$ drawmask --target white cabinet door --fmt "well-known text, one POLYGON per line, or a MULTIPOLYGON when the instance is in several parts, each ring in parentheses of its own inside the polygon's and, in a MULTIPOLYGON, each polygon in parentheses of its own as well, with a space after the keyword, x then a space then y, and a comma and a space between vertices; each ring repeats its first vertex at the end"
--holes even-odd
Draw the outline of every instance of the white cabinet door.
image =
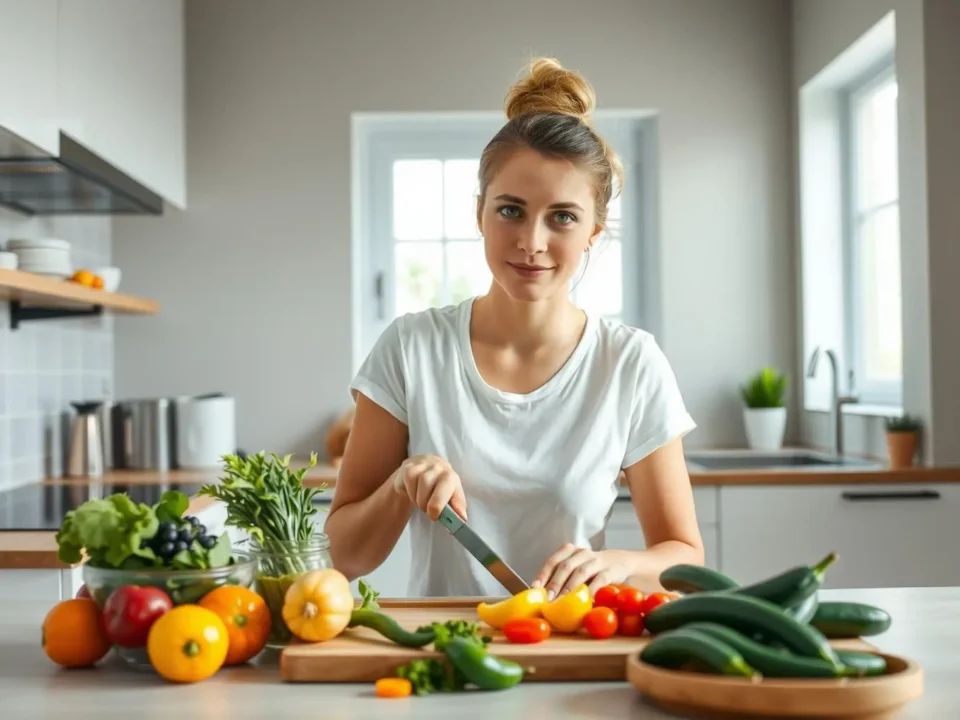
POLYGON ((62 130, 179 208, 184 208, 186 199, 184 120, 184 25, 182 0, 141 1, 121 0, 60 0, 57 31, 58 95, 62 130))
POLYGON ((59 130, 57 100, 57 22, 58 0, 0 0, 0 89, 0 125, 52 155, 59 152, 59 130))
POLYGON ((835 550, 840 557, 827 573, 825 588, 851 588, 922 586, 954 586, 960 584, 960 561, 956 552, 960 544, 960 485, 907 483, 894 485, 843 485, 756 487, 723 487, 720 491, 720 541, 723 551, 722 571, 744 584, 781 572, 792 565, 813 563, 835 550))

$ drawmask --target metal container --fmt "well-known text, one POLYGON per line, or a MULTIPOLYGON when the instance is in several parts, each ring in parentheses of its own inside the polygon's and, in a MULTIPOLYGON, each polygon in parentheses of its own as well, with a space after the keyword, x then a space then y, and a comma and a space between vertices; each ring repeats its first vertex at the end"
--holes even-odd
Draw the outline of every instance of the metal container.
POLYGON ((66 475, 74 477, 101 477, 104 471, 104 460, 102 438, 102 430, 99 411, 101 406, 101 402, 87 402, 85 403, 71 403, 77 412, 72 421, 67 456, 66 475))
POLYGON ((171 469, 173 426, 173 420, 170 401, 166 398, 147 399, 124 401, 118 403, 121 427, 123 468, 164 471, 171 469))

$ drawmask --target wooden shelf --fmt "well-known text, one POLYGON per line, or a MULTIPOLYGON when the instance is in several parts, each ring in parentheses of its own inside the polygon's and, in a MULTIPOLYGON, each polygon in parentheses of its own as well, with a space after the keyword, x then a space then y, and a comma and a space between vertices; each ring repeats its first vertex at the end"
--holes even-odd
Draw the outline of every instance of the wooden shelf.
MULTIPOLYGON (((11 302, 11 319, 17 314, 39 309, 50 312, 45 318, 69 317, 73 314, 98 314, 103 311, 125 314, 153 315, 159 311, 159 305, 156 301, 125 294, 89 288, 73 282, 16 270, 0 269, 0 301, 11 302)), ((32 318, 22 316, 19 320, 36 319, 39 315, 32 318)), ((17 322, 12 322, 11 327, 16 327, 17 322)))

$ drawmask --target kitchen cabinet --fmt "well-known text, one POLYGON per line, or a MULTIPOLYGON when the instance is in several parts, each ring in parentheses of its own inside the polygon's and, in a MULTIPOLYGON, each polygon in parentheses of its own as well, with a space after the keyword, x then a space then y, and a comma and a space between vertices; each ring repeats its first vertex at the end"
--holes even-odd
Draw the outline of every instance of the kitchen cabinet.
MULTIPOLYGON (((717 512, 717 487, 699 487, 694 489, 694 499, 698 521, 705 551, 705 566, 719 570, 720 563, 719 550, 719 534, 717 512)), ((645 548, 644 536, 633 505, 629 498, 624 498, 615 503, 606 530, 606 546, 612 548, 638 550, 645 548)))
POLYGON ((59 151, 57 33, 59 0, 0 0, 0 19, 3 29, 3 36, 0 45, 0 125, 53 155, 59 151))
POLYGON ((730 486, 720 488, 719 522, 722 557, 721 570, 743 584, 753 582, 798 564, 811 564, 834 550, 840 557, 827 573, 825 588, 903 587, 908 586, 952 586, 960 584, 960 566, 956 549, 960 544, 960 485, 941 483, 907 483, 903 484, 795 486, 730 486))
POLYGON ((57 22, 46 29, 46 36, 56 39, 56 52, 33 51, 30 63, 56 57, 56 82, 61 130, 182 210, 186 204, 185 145, 184 22, 182 0, 150 2, 123 0, 59 0, 57 22))

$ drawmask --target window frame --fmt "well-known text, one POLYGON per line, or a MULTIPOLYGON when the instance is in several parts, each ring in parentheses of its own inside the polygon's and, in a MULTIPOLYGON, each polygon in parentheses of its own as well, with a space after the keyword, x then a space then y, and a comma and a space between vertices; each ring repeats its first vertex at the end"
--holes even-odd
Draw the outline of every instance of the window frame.
POLYGON ((842 98, 842 113, 844 196, 843 206, 844 220, 842 245, 844 293, 844 343, 851 388, 861 403, 884 406, 898 406, 902 405, 903 387, 902 371, 899 379, 887 381, 868 381, 862 339, 864 335, 864 311, 861 296, 859 265, 860 225, 868 215, 892 207, 900 208, 900 185, 898 176, 896 199, 863 211, 858 206, 857 106, 862 100, 890 80, 897 80, 896 65, 893 55, 888 55, 846 88, 842 98))
MULTIPOLYGON (((353 341, 354 369, 358 368, 394 315, 395 282, 392 222, 392 163, 399 159, 475 158, 503 123, 502 117, 494 114, 450 115, 441 114, 353 117, 354 176, 352 278, 354 284, 353 341)), ((621 200, 623 288, 622 322, 659 334, 659 258, 655 242, 657 198, 653 191, 654 124, 651 118, 614 114, 594 120, 598 132, 619 150, 627 179, 621 200)))

